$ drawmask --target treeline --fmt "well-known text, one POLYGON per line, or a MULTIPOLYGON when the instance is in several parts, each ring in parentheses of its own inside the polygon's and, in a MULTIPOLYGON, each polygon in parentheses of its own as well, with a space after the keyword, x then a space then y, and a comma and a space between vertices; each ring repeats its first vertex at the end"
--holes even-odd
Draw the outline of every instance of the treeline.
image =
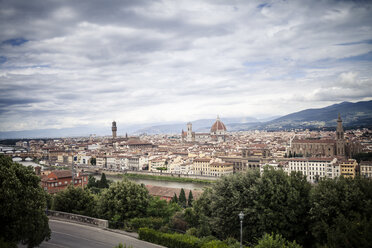
MULTIPOLYGON (((343 178, 322 180, 315 186, 311 185, 301 173, 294 173, 287 175, 281 170, 266 169, 262 175, 257 171, 251 171, 237 174, 223 178, 205 190, 199 199, 188 204, 184 193, 170 202, 149 196, 147 189, 142 185, 138 185, 125 179, 121 182, 114 183, 108 188, 97 194, 93 194, 90 190, 70 187, 65 191, 58 193, 54 198, 53 208, 57 210, 83 214, 101 218, 108 219, 111 227, 122 228, 132 231, 137 231, 141 228, 150 228, 162 233, 171 233, 176 232, 187 235, 197 238, 217 242, 217 240, 234 240, 235 244, 240 237, 240 224, 238 214, 242 211, 245 216, 243 222, 243 238, 245 246, 253 246, 258 245, 260 239, 265 236, 267 240, 278 238, 290 243, 295 242, 305 247, 368 247, 372 242, 372 182, 366 179, 358 178, 353 179, 343 178)), ((160 236, 156 240, 163 240, 162 235, 148 230, 147 238, 150 234, 160 236)), ((171 235, 166 236, 167 243, 171 235)))
POLYGON ((1 209, 0 220, 2 224, 0 235, 0 247, 21 242, 33 247, 51 236, 45 213, 46 198, 48 197, 48 207, 55 210, 91 216, 109 220, 110 227, 140 232, 140 238, 171 247, 179 247, 180 242, 188 244, 183 247, 237 247, 240 236, 240 224, 238 214, 244 212, 243 228, 243 242, 246 247, 328 247, 369 247, 372 242, 372 181, 358 177, 354 179, 342 178, 320 180, 318 184, 312 186, 301 173, 286 174, 280 170, 267 169, 261 174, 257 171, 235 174, 221 179, 205 190, 198 200, 188 202, 184 193, 169 202, 150 196, 145 186, 136 184, 125 179, 119 182, 105 184, 103 176, 99 182, 90 178, 89 188, 75 188, 71 186, 53 196, 45 194, 39 184, 40 180, 31 169, 11 161, 11 159, 0 155, 0 205, 1 209), (93 188, 99 188, 94 192, 93 188))

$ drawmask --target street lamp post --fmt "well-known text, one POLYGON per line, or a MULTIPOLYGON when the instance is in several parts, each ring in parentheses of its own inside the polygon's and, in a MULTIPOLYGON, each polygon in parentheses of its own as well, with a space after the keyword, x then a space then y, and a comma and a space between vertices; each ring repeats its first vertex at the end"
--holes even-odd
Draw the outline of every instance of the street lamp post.
POLYGON ((240 225, 240 248, 244 247, 242 245, 243 235, 243 231, 242 229, 243 225, 244 213, 242 212, 239 213, 240 225))

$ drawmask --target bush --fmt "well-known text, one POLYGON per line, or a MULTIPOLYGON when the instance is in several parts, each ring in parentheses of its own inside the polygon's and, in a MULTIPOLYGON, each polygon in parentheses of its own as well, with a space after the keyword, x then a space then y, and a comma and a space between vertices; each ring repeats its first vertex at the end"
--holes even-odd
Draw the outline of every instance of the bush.
POLYGON ((201 240, 196 237, 189 235, 180 234, 174 233, 173 234, 167 233, 163 233, 147 228, 140 228, 138 234, 139 232, 139 239, 147 241, 153 243, 165 246, 169 248, 180 248, 178 247, 187 248, 199 248, 201 244, 201 240))
POLYGON ((303 246, 301 246, 295 242, 296 241, 291 242, 285 239, 282 235, 278 234, 272 234, 264 234, 262 238, 258 241, 258 244, 253 248, 300 248, 303 246))
POLYGON ((134 230, 138 230, 139 228, 143 228, 145 227, 159 230, 165 223, 164 224, 164 219, 157 217, 146 217, 144 218, 134 218, 129 221, 129 227, 134 230))
POLYGON ((203 244, 201 247, 202 248, 229 248, 229 247, 225 242, 218 240, 214 240, 203 244))

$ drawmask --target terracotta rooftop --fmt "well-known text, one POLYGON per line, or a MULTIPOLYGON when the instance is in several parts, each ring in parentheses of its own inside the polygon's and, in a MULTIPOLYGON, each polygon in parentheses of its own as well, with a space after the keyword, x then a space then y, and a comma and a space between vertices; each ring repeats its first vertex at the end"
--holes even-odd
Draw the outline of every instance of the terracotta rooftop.
POLYGON ((227 130, 223 122, 221 121, 220 120, 218 116, 217 119, 213 125, 212 126, 210 131, 212 132, 221 131, 225 131, 227 130))
POLYGON ((72 172, 69 170, 54 170, 53 172, 48 175, 48 177, 53 177, 54 174, 57 178, 63 178, 72 177, 72 172))
MULTIPOLYGON (((179 196, 181 189, 179 188, 173 188, 165 187, 150 185, 146 185, 146 187, 148 190, 150 195, 155 196, 171 198, 176 194, 178 196, 179 196)), ((202 194, 202 191, 198 190, 192 190, 193 198, 196 199, 202 194)), ((187 198, 188 198, 189 192, 191 190, 185 189, 184 189, 186 197, 187 198)))
POLYGON ((297 139, 293 140, 293 143, 310 143, 308 144, 313 143, 335 143, 335 141, 334 140, 326 139, 304 139, 302 140, 297 139))

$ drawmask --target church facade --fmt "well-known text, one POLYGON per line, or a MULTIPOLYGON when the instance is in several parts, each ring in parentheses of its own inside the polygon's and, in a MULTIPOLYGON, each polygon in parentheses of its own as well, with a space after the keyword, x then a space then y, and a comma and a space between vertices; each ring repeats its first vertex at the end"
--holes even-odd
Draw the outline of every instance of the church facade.
POLYGON ((342 122, 340 115, 339 115, 337 120, 337 124, 336 133, 335 139, 295 139, 291 142, 289 151, 287 155, 292 156, 301 155, 307 157, 331 157, 335 156, 344 157, 350 157, 354 154, 359 152, 359 145, 352 142, 346 139, 345 138, 342 122))
POLYGON ((219 117, 218 118, 218 115, 216 120, 212 126, 209 133, 197 133, 192 131, 192 124, 191 122, 187 123, 187 131, 182 130, 182 140, 186 142, 208 142, 213 141, 222 142, 226 141, 227 130, 226 127, 219 117))

